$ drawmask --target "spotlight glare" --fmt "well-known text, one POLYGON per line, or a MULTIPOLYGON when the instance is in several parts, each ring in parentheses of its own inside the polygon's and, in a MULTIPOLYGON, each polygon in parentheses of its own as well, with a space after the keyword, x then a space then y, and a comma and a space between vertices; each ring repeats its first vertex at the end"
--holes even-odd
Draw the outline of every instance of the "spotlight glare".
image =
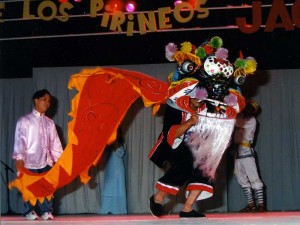
POLYGON ((121 11, 122 9, 122 4, 121 0, 109 0, 109 2, 108 0, 106 4, 105 8, 106 7, 108 11, 112 12, 121 11))
POLYGON ((130 2, 126 4, 126 11, 130 13, 135 11, 135 7, 134 3, 130 2))
POLYGON ((183 2, 181 0, 177 0, 175 1, 174 2, 174 6, 176 6, 181 3, 183 2))

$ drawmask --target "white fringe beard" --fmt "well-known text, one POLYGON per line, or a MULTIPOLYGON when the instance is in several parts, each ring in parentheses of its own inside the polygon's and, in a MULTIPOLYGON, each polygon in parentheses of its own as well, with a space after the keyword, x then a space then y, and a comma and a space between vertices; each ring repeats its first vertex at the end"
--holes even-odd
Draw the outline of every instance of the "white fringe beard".
POLYGON ((203 175, 213 180, 215 179, 215 173, 223 155, 229 144, 232 136, 233 128, 234 130, 235 119, 224 119, 212 118, 203 116, 199 116, 198 124, 194 126, 189 130, 187 135, 185 139, 186 144, 190 147, 194 158, 194 167, 197 168, 197 167, 201 170, 203 175))

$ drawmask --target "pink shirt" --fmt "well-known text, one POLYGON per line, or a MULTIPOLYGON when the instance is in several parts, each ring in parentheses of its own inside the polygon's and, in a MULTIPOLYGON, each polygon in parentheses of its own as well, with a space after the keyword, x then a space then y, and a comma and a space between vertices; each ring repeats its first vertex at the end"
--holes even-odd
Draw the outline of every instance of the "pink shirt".
POLYGON ((49 118, 43 114, 41 114, 34 109, 31 113, 21 117, 18 121, 16 126, 13 159, 18 160, 23 160, 25 164, 25 168, 34 169, 40 169, 45 167, 48 165, 53 166, 53 163, 57 161, 61 155, 63 151, 61 143, 59 138, 57 132, 54 121, 49 118))

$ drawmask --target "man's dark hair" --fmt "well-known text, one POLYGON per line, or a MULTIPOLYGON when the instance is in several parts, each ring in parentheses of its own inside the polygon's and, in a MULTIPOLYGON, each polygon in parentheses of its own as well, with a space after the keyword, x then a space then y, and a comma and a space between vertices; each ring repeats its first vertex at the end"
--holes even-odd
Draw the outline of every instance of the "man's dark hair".
POLYGON ((246 105, 243 111, 243 113, 246 117, 250 117, 252 116, 256 117, 260 113, 260 109, 259 105, 255 102, 251 100, 248 100, 246 103, 246 105))
POLYGON ((36 99, 40 99, 38 98, 45 96, 43 95, 48 94, 51 98, 51 95, 49 91, 45 89, 41 89, 43 90, 39 90, 34 93, 32 99, 34 103, 35 98, 36 99))

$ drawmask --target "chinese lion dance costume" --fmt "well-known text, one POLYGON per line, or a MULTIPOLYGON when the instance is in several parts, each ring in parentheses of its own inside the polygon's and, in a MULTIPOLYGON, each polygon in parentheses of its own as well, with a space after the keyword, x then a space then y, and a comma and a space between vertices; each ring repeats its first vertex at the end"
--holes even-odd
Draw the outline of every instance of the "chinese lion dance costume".
MULTIPOLYGON (((245 59, 241 58, 236 59, 234 66, 228 59, 228 50, 222 47, 224 41, 219 37, 213 37, 212 39, 197 47, 189 42, 183 42, 179 51, 175 43, 169 43, 166 47, 166 58, 171 61, 176 61, 178 66, 176 71, 170 74, 169 79, 170 86, 168 92, 167 104, 172 107, 182 111, 186 113, 187 120, 192 114, 197 114, 199 118, 198 124, 189 129, 184 137, 178 138, 172 146, 165 145, 161 148, 155 147, 149 154, 150 159, 159 166, 162 167, 167 157, 169 151, 176 148, 182 141, 186 142, 192 152, 194 160, 194 166, 199 168, 204 176, 214 180, 216 170, 225 151, 229 144, 234 127, 236 115, 245 107, 245 100, 240 91, 240 87, 245 81, 246 76, 253 73, 256 69, 256 62, 254 58, 250 57, 245 59), (196 111, 190 108, 189 101, 191 97, 195 99, 203 105, 196 111)), ((168 132, 172 132, 172 128, 168 132)))
MULTIPOLYGON (((122 121, 131 104, 141 96, 146 107, 153 106, 153 114, 159 109, 160 104, 167 104, 188 114, 198 113, 199 117, 199 124, 189 131, 186 138, 192 150, 195 160, 195 165, 205 171, 207 176, 213 178, 217 167, 230 139, 237 113, 243 109, 245 101, 240 92, 239 87, 245 81, 245 77, 256 70, 256 61, 252 58, 238 58, 233 66, 228 60, 228 51, 222 47, 222 38, 215 37, 197 47, 188 42, 182 43, 179 51, 176 45, 171 43, 166 46, 166 57, 171 61, 176 61, 178 65, 177 70, 169 75, 168 82, 163 82, 143 73, 115 68, 99 68, 91 70, 84 70, 80 73, 72 75, 68 88, 75 88, 79 91, 72 101, 72 109, 69 115, 74 119, 68 123, 68 143, 61 157, 49 172, 42 174, 34 174, 25 169, 21 170, 17 179, 8 184, 10 188, 15 187, 21 192, 24 200, 29 201, 34 205, 38 199, 41 203, 45 198, 50 199, 55 191, 73 181, 78 175, 85 184, 89 181, 88 171, 90 167, 98 163, 107 144, 113 143, 116 138, 117 129, 122 121), (195 113, 188 105, 189 98, 196 98, 199 102, 203 103, 201 108, 195 113)), ((161 167, 164 161, 164 157, 159 156, 158 152, 150 152, 149 158, 161 167)))

